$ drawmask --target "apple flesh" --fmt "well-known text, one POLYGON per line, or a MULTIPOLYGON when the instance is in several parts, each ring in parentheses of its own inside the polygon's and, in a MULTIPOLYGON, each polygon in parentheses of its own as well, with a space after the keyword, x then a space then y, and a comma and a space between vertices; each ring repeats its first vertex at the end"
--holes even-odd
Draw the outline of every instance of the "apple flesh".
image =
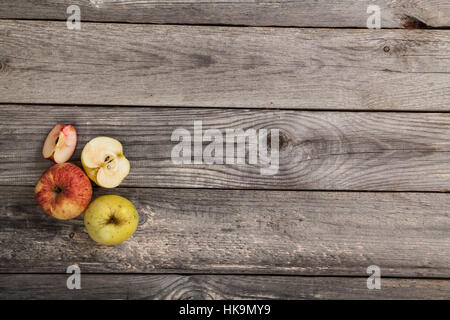
POLYGON ((92 196, 92 186, 90 181, 82 169, 75 165, 70 163, 63 163, 61 164, 56 164, 49 168, 40 178, 35 188, 35 196, 40 206, 50 215, 57 219, 64 220, 72 219, 80 215, 87 208, 92 196))
POLYGON ((121 143, 115 139, 107 137, 96 137, 87 143, 83 149, 81 156, 81 160, 83 167, 90 178, 98 185, 105 188, 115 188, 122 182, 129 173, 130 169, 130 163, 123 154, 123 148, 121 143))
POLYGON ((57 163, 63 163, 69 160, 74 152, 77 144, 77 134, 75 128, 71 125, 67 125, 57 124, 49 133, 43 145, 42 154, 44 158, 49 159, 57 163))
POLYGON ((94 200, 88 207, 84 216, 84 222, 88 233, 93 240, 101 244, 108 245, 115 245, 123 242, 133 235, 137 228, 139 219, 139 215, 133 204, 128 200, 122 197, 115 195, 104 195, 94 200))

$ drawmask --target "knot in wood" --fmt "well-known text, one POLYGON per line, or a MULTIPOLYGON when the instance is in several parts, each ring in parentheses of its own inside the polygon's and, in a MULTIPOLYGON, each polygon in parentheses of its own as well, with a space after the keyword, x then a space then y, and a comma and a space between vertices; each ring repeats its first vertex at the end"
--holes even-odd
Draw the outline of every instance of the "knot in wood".
POLYGON ((0 73, 6 72, 8 68, 7 62, 5 61, 0 61, 0 73))

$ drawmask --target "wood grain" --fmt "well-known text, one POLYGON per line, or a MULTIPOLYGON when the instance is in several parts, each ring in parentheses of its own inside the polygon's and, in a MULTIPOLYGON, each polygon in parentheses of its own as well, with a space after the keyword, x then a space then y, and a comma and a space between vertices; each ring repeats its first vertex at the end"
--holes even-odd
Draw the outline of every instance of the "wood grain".
POLYGON ((380 266, 382 276, 450 278, 450 199, 446 194, 422 193, 315 192, 171 189, 120 188, 114 190, 96 189, 94 197, 104 194, 118 194, 131 200, 140 214, 140 225, 133 237, 118 246, 110 247, 99 245, 90 239, 84 228, 82 217, 69 221, 58 221, 44 213, 33 198, 33 187, 0 187, 0 272, 15 273, 45 272, 64 273, 69 265, 78 264, 84 273, 202 273, 328 275, 346 275, 367 277, 366 270, 369 265, 380 266))
POLYGON ((367 290, 365 278, 274 276, 241 276, 219 275, 131 275, 81 274, 81 290, 67 290, 66 282, 69 275, 14 274, 8 275, 2 274, 0 278, 0 299, 125 299, 129 300, 140 299, 186 300, 221 299, 367 299, 450 299, 450 280, 405 279, 387 278, 382 279, 381 290, 367 290))
POLYGON ((450 110, 450 32, 446 30, 377 30, 243 28, 84 23, 81 31, 68 30, 64 22, 22 21, 0 21, 0 103, 27 103, 169 106, 252 108, 395 110, 450 110))
POLYGON ((448 113, 322 112, 220 109, 95 107, 16 105, 1 105, 0 110, 0 145, 2 152, 0 156, 0 186, 21 185, 34 186, 41 175, 52 163, 41 157, 41 148, 46 135, 56 123, 69 123, 75 125, 79 139, 77 148, 72 160, 78 165, 82 148, 91 139, 97 136, 110 136, 122 142, 125 154, 131 162, 131 172, 121 185, 131 187, 269 189, 322 190, 431 191, 450 191, 450 118, 448 113), (210 128, 218 128, 224 135, 226 129, 280 129, 279 172, 273 176, 261 175, 264 164, 248 164, 248 153, 245 164, 175 164, 171 158, 172 149, 179 143, 171 141, 172 132, 178 128, 185 128, 193 134, 193 126, 195 120, 203 121, 203 131, 210 128))
POLYGON ((87 21, 130 22, 151 23, 194 24, 219 24, 261 26, 337 27, 355 27, 366 28, 368 15, 367 10, 368 5, 377 5, 381 8, 382 28, 398 28, 411 26, 409 21, 414 20, 419 21, 430 27, 450 27, 450 3, 445 0, 335 0, 298 0, 294 1, 282 0, 259 1, 243 0, 224 1, 220 0, 204 1, 197 0, 183 1, 142 0, 138 1, 116 0, 43 0, 32 2, 25 0, 1 0, 0 5, 0 18, 19 19, 53 19, 64 20, 69 16, 66 12, 66 8, 74 4, 80 7, 82 20, 87 21))

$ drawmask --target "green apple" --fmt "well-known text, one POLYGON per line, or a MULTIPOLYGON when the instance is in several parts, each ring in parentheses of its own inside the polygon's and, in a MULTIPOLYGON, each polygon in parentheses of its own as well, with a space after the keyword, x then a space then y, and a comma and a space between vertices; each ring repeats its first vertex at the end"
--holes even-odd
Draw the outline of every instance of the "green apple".
POLYGON ((96 198, 88 207, 84 216, 84 222, 88 233, 93 240, 101 244, 108 245, 115 245, 123 242, 133 235, 137 228, 139 219, 139 215, 133 204, 128 200, 122 197, 115 195, 107 195, 96 198))

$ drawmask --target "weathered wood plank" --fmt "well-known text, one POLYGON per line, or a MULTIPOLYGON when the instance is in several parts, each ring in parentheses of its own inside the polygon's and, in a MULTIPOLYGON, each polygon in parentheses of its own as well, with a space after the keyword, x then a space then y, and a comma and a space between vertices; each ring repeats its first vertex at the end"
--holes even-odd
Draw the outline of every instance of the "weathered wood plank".
POLYGON ((81 290, 67 290, 66 283, 68 275, 16 274, 2 274, 0 278, 0 299, 125 299, 129 300, 138 299, 188 300, 197 299, 304 299, 450 299, 450 280, 407 279, 385 278, 381 281, 382 286, 381 290, 368 290, 366 286, 366 278, 270 276, 194 275, 190 276, 176 275, 105 275, 81 274, 81 290))
POLYGON ((140 212, 140 222, 137 232, 127 241, 115 247, 100 246, 91 240, 85 230, 82 217, 69 221, 58 221, 47 215, 36 205, 32 187, 0 187, 0 271, 9 273, 38 272, 64 273, 69 265, 78 264, 83 272, 88 272, 207 273, 236 273, 367 276, 366 270, 369 265, 379 265, 383 276, 422 277, 450 277, 450 199, 446 194, 432 193, 333 193, 321 192, 263 191, 121 188, 113 190, 96 190, 94 197, 103 194, 117 194, 130 199, 140 212))
POLYGON ((115 0, 42 0, 35 2, 24 0, 1 0, 0 5, 0 18, 19 19, 57 19, 64 20, 69 16, 66 12, 67 7, 74 4, 80 6, 82 19, 86 21, 92 21, 156 23, 195 24, 222 24, 260 26, 292 26, 315 27, 357 27, 366 28, 368 15, 367 11, 368 5, 377 5, 381 8, 382 28, 397 28, 409 26, 411 19, 420 21, 431 27, 445 27, 450 26, 450 3, 445 0, 335 0, 302 0, 290 1, 286 0, 258 1, 238 0, 230 1, 214 0, 205 2, 199 0, 181 1, 143 0, 137 1, 115 0))
MULTIPOLYGON (((123 143, 125 154, 131 162, 131 172, 121 186, 138 187, 220 188, 257 189, 414 191, 450 191, 450 114, 420 113, 273 111, 266 110, 148 108, 2 105, 0 110, 0 144, 2 152, 0 156, 0 185, 23 185, 34 186, 41 174, 52 164, 41 157, 41 150, 44 139, 55 123, 71 123, 77 127, 79 138, 78 145, 72 161, 79 164, 81 151, 87 141, 97 136, 112 136, 123 143), (171 142, 172 132, 178 128, 185 128, 193 134, 193 126, 195 120, 203 121, 203 132, 207 129, 216 128, 225 134, 226 129, 280 129, 279 172, 273 176, 261 175, 261 168, 269 166, 262 164, 248 164, 248 153, 245 164, 175 164, 171 159, 171 151, 179 142, 171 142)), ((205 147, 210 143, 204 142, 205 147)))
POLYGON ((107 24, 85 23, 81 31, 68 30, 63 22, 9 21, 0 21, 0 102, 29 103, 215 107, 338 109, 435 110, 450 110, 450 32, 446 30, 383 30, 379 31, 359 30, 244 28, 107 24))

